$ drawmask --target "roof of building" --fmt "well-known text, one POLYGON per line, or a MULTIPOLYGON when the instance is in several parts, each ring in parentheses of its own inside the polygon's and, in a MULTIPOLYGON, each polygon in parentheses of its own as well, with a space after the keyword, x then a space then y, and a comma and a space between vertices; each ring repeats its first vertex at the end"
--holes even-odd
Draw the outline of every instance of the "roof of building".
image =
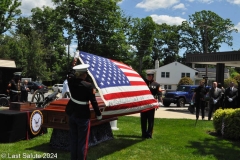
POLYGON ((15 61, 11 60, 6 60, 0 59, 0 67, 5 67, 12 68, 16 68, 16 66, 15 61))

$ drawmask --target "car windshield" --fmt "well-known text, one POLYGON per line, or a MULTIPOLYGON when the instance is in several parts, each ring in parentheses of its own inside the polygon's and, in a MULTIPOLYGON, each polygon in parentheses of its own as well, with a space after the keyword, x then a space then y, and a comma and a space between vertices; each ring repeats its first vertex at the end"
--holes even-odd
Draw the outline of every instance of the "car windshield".
POLYGON ((178 86, 177 91, 179 91, 188 92, 190 87, 186 86, 178 86))

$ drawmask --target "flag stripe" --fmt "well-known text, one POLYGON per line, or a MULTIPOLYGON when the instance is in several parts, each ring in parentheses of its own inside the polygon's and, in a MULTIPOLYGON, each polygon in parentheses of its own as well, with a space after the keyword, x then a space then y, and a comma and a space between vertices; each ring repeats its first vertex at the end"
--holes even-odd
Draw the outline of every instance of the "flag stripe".
POLYGON ((105 94, 104 97, 106 100, 117 99, 120 97, 124 98, 128 98, 133 97, 133 98, 139 96, 144 96, 144 98, 146 94, 146 96, 150 96, 151 98, 154 96, 150 95, 149 94, 147 90, 143 91, 139 91, 125 92, 120 92, 109 94, 105 94))
POLYGON ((158 105, 156 100, 150 99, 146 99, 148 100, 140 101, 139 101, 127 103, 116 105, 109 105, 112 107, 108 107, 106 108, 110 108, 106 110, 110 110, 123 109, 132 108, 144 105, 144 104, 148 103, 149 104, 153 104, 150 106, 153 106, 158 105))
POLYGON ((150 93, 150 92, 147 86, 146 85, 144 86, 138 86, 136 91, 136 86, 130 86, 114 87, 102 88, 101 91, 103 95, 108 94, 117 93, 121 92, 120 93, 124 92, 128 92, 141 91, 145 91, 150 93))

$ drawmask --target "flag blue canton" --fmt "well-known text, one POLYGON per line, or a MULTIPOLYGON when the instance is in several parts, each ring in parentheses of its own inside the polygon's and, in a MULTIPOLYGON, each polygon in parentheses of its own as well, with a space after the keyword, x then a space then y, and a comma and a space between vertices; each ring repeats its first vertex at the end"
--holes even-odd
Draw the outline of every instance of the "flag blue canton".
POLYGON ((110 60, 106 58, 101 57, 91 54, 84 52, 80 52, 80 56, 84 63, 90 65, 89 69, 88 69, 90 73, 91 73, 99 87, 100 88, 112 87, 121 86, 129 86, 130 84, 129 80, 128 79, 120 68, 110 60))

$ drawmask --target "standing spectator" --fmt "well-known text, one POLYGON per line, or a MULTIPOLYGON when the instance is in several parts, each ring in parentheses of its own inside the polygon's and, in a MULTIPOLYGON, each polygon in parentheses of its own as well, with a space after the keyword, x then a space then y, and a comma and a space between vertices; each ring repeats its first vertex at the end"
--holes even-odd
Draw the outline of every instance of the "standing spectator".
POLYGON ((28 87, 28 80, 24 80, 24 82, 22 86, 21 87, 21 100, 19 101, 23 102, 27 102, 28 100, 28 92, 30 91, 28 87))
POLYGON ((238 89, 234 87, 234 82, 230 82, 229 86, 225 91, 224 95, 225 97, 225 108, 234 108, 234 110, 237 106, 237 105, 238 89))
POLYGON ((204 81, 200 81, 199 85, 196 89, 195 87, 194 93, 192 99, 193 102, 195 99, 196 111, 196 119, 200 118, 199 117, 200 108, 201 110, 202 116, 202 120, 204 120, 205 114, 205 96, 207 92, 206 88, 204 86, 204 81))
POLYGON ((223 85, 220 83, 218 83, 217 87, 221 89, 221 99, 219 100, 220 102, 219 101, 220 105, 219 103, 220 108, 223 108, 224 110, 224 98, 225 88, 221 86, 223 85))
POLYGON ((94 110, 98 120, 102 119, 102 116, 100 111, 98 105, 94 92, 94 90, 92 84, 85 81, 85 80, 87 76, 87 69, 89 66, 88 64, 84 64, 82 65, 78 65, 76 66, 69 72, 67 80, 71 95, 70 99, 66 107, 66 113, 68 114, 69 118, 70 133, 71 153, 71 160, 85 160, 87 155, 88 144, 90 129, 90 117, 91 115, 89 105, 89 101, 90 101, 94 110))
POLYGON ((210 90, 209 92, 209 96, 210 100, 209 98, 210 107, 208 115, 208 120, 211 120, 212 114, 213 112, 219 108, 220 104, 220 100, 222 95, 222 91, 221 89, 217 87, 217 82, 213 82, 213 86, 210 90))
POLYGON ((68 83, 67 78, 63 83, 62 96, 62 98, 67 98, 68 97, 69 98, 70 97, 70 93, 68 85, 68 83))
POLYGON ((15 72, 13 78, 9 83, 7 89, 8 94, 9 92, 10 98, 10 102, 18 102, 20 101, 21 89, 20 80, 21 76, 21 72, 15 72))
MULTIPOLYGON (((155 109, 152 109, 145 112, 142 112, 140 113, 141 117, 141 124, 142 138, 152 138, 154 123, 154 121, 155 109), (147 126, 148 124, 148 128, 147 126)), ((152 72, 152 71, 147 73, 147 78, 146 83, 148 86, 152 94, 158 101, 159 102, 161 102, 160 96, 161 98, 161 93, 160 84, 154 81, 154 72, 152 72)))

